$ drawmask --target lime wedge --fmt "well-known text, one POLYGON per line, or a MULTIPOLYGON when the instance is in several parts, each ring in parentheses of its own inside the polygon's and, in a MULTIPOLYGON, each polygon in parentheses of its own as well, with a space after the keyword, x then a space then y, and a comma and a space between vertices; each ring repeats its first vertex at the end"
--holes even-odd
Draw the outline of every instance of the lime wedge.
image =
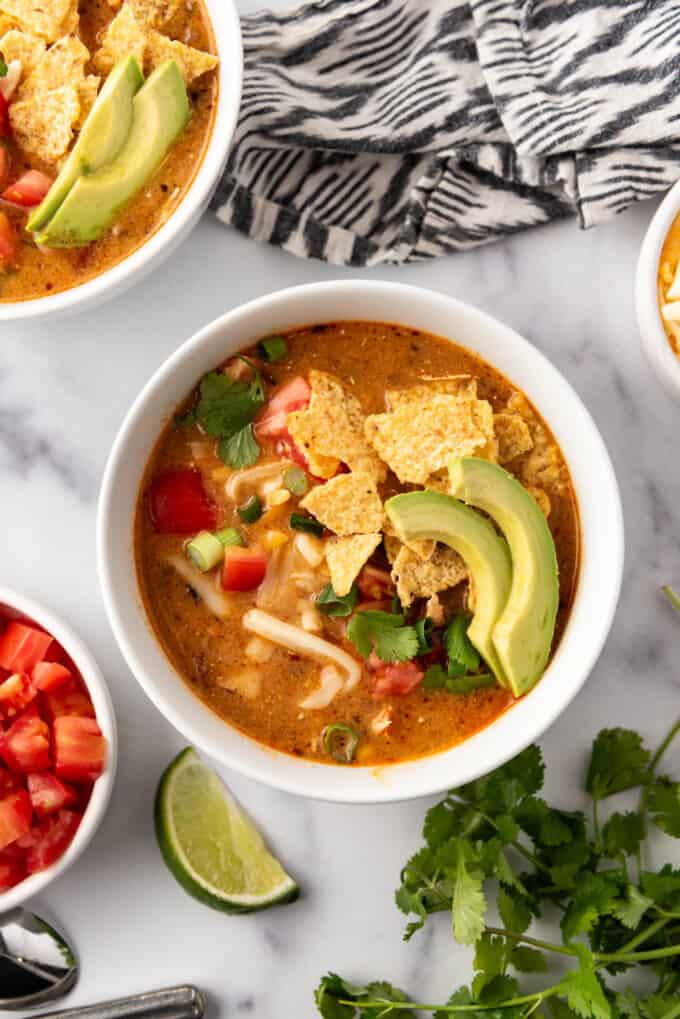
POLYGON ((205 765, 190 746, 180 753, 167 768, 160 780, 155 800, 155 826, 158 843, 165 862, 176 879, 189 894, 210 907, 226 913, 250 912, 293 901, 299 895, 299 888, 267 849, 260 834, 240 808, 215 773, 205 765))

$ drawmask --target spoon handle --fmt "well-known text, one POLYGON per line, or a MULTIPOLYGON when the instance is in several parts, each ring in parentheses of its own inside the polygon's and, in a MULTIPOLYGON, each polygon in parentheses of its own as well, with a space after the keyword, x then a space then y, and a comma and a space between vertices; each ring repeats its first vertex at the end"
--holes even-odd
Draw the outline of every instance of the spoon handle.
POLYGON ((141 1017, 153 1017, 153 1019, 202 1019, 205 1008, 204 998, 197 988, 188 985, 143 993, 90 1006, 81 1007, 40 1014, 32 1019, 141 1019, 141 1017))

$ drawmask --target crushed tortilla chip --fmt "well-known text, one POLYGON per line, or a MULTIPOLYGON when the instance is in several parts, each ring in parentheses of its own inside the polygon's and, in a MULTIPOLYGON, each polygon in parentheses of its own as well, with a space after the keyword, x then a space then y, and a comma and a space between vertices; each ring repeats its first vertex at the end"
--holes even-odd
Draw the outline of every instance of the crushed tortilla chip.
POLYGON ((143 67, 147 46, 147 33, 145 27, 137 20, 131 6, 125 2, 117 14, 111 21, 103 34, 100 47, 95 54, 93 62, 96 69, 101 75, 107 75, 118 61, 125 56, 134 55, 143 67))
POLYGON ((467 569, 462 558, 455 550, 443 545, 437 545, 432 557, 427 561, 423 561, 411 550, 404 546, 399 552, 392 566, 392 578, 396 586, 398 596, 404 608, 408 608, 416 598, 429 598, 443 590, 453 587, 468 577, 467 569))
POLYGON ((365 416, 358 400, 343 387, 337 379, 324 372, 313 370, 308 374, 311 391, 310 405, 304 410, 288 414, 287 427, 294 440, 304 451, 313 473, 321 477, 333 476, 340 461, 347 464, 351 470, 369 475, 377 483, 385 479, 387 469, 365 439, 364 432, 365 416), (323 464, 325 457, 336 464, 334 470, 327 474, 317 472, 314 468, 314 462, 323 464))
POLYGON ((45 53, 46 47, 44 40, 37 36, 17 29, 10 29, 4 33, 0 39, 0 51, 7 65, 14 60, 19 60, 22 66, 21 71, 21 76, 24 80, 33 70, 40 61, 45 53))
POLYGON ((84 68, 90 56, 89 51, 79 39, 73 36, 67 36, 58 40, 47 50, 29 75, 23 81, 17 94, 17 101, 32 99, 38 106, 42 101, 42 97, 47 93, 65 86, 71 86, 78 91, 85 78, 84 68))
POLYGON ((14 30, 20 30, 15 20, 0 12, 0 36, 4 36, 8 32, 14 30))
POLYGON ((73 136, 73 125, 77 120, 81 109, 76 88, 72 84, 42 93, 39 104, 33 97, 26 101, 18 101, 10 104, 9 112, 12 129, 18 144, 28 153, 34 155, 45 163, 55 164, 66 152, 73 136))
POLYGON ((183 5, 184 0, 128 0, 138 20, 151 28, 158 28, 169 24, 177 14, 183 5))
POLYGON ((340 474, 326 483, 313 487, 300 503, 301 507, 313 515, 330 530, 339 535, 371 534, 381 530, 384 518, 383 507, 374 482, 370 476, 358 473, 340 474))
POLYGON ((329 539, 326 544, 326 559, 330 573, 332 586, 336 594, 341 597, 348 594, 354 581, 367 561, 381 542, 382 536, 379 532, 371 534, 358 534, 339 537, 335 536, 329 539))
MULTIPOLYGON (((77 20, 74 24, 74 7, 73 0, 0 0, 0 12, 16 22, 21 28, 50 42, 60 38, 77 27, 77 20)), ((75 12, 77 18, 77 5, 75 5, 75 12)))
MULTIPOLYGON (((428 539, 415 539, 408 541, 402 541, 397 534, 396 529, 390 518, 386 515, 383 527, 383 532, 386 538, 394 538, 398 543, 398 547, 390 546, 395 550, 393 558, 390 558, 388 551, 388 558, 391 563, 400 549, 402 544, 409 548, 418 555, 421 559, 426 560, 431 558, 436 546, 436 541, 428 539)), ((386 542, 386 552, 387 550, 387 540, 386 542)))
POLYGON ((429 477, 446 469, 452 456, 475 455, 486 447, 493 438, 493 411, 489 402, 473 397, 436 393, 427 397, 411 401, 402 398, 393 411, 368 417, 365 424, 365 433, 368 440, 402 483, 427 484, 429 477))
POLYGON ((78 93, 80 105, 80 111, 76 126, 80 127, 86 118, 97 97, 101 79, 97 76, 93 75, 87 75, 78 86, 78 93))
POLYGON ((536 501, 545 517, 549 517, 551 510, 551 501, 545 490, 537 486, 528 485, 527 490, 533 497, 536 501))
POLYGON ((494 425, 495 433, 498 444, 498 462, 503 465, 534 448, 528 424, 520 414, 499 413, 494 415, 494 425))
POLYGON ((550 491, 562 492, 565 482, 564 471, 558 447, 538 418, 535 412, 523 394, 515 391, 508 402, 507 408, 509 412, 520 414, 527 423, 533 443, 532 449, 519 462, 518 473, 521 481, 526 487, 535 486, 550 491))
POLYGON ((219 59, 214 55, 186 45, 178 40, 173 40, 152 29, 148 34, 148 43, 146 53, 146 64, 148 70, 154 69, 165 61, 173 59, 177 64, 187 85, 202 75, 216 67, 219 59))
POLYGON ((429 380, 418 383, 405 389, 395 390, 387 390, 385 395, 388 408, 393 410, 401 404, 410 404, 429 399, 432 395, 439 394, 462 396, 477 397, 477 380, 468 374, 460 374, 452 376, 429 380))
POLYGON ((428 600, 425 607, 425 617, 431 619, 434 626, 443 626, 446 621, 446 614, 442 603, 437 593, 433 594, 428 600))

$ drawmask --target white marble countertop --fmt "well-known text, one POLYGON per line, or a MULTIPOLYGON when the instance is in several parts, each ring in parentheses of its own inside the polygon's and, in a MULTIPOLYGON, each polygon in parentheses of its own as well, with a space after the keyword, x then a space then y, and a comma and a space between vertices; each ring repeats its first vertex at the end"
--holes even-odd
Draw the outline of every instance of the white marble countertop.
MULTIPOLYGON (((658 594, 661 582, 680 582, 680 471, 677 452, 678 407, 664 394, 642 357, 634 316, 633 281, 638 248, 654 206, 647 203, 609 225, 584 234, 571 221, 461 255, 399 269, 340 270, 257 245, 207 217, 171 259, 142 284, 96 311, 49 325, 3 326, 0 350, 0 531, 2 539, 2 582, 24 590, 61 613, 89 643, 108 678, 120 725, 120 769, 111 808, 96 838, 78 864, 32 905, 62 926, 78 948, 83 974, 69 1006, 181 982, 194 982, 209 994, 211 1017, 313 1018, 312 992, 321 974, 330 968, 358 980, 383 977, 435 1001, 469 978, 466 953, 453 948, 445 916, 439 917, 407 947, 401 941, 404 919, 392 903, 400 867, 419 842, 425 801, 377 807, 348 807, 301 801, 228 773, 224 777, 260 824, 277 853, 304 888, 298 904, 252 916, 226 917, 200 906, 181 891, 162 864, 152 831, 152 799, 160 772, 184 742, 145 697, 124 663, 107 623, 97 581, 94 542, 97 489, 112 439, 131 401, 154 370, 188 336, 225 310, 278 287, 342 277, 397 279, 435 289, 480 306, 527 336, 554 361, 588 405, 611 452, 623 495, 627 560, 621 601, 610 639, 584 691, 542 740, 549 765, 548 793, 564 805, 577 806, 585 751, 602 725, 631 725, 656 741, 678 708, 680 623, 658 594)), ((669 762, 680 773, 680 751, 669 762)))

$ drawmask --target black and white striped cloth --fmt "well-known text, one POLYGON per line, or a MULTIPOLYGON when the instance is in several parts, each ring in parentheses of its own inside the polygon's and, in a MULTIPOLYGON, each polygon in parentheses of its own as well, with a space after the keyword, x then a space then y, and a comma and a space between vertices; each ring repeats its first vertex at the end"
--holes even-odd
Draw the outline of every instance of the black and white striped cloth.
POLYGON ((301 256, 322 258, 334 264, 366 265, 422 259, 477 245, 547 221, 578 214, 583 227, 594 225, 671 185, 680 175, 680 0, 320 0, 283 15, 267 12, 242 19, 246 71, 240 120, 228 168, 211 204, 219 218, 260 241, 268 241, 301 256))

